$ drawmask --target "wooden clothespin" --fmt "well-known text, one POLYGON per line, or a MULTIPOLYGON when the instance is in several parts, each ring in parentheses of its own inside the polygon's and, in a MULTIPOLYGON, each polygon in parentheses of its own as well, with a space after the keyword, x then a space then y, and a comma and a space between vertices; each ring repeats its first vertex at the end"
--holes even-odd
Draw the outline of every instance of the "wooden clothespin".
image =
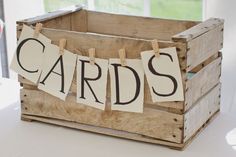
POLYGON ((64 54, 64 50, 66 45, 66 39, 62 38, 61 40, 60 38, 59 45, 59 51, 60 55, 63 55, 64 54))
POLYGON ((119 51, 119 55, 120 61, 122 66, 126 66, 126 59, 125 61, 126 57, 125 49, 120 49, 119 51))
POLYGON ((33 36, 34 38, 38 38, 40 32, 41 32, 43 25, 42 23, 37 23, 35 27, 34 35, 33 36))
POLYGON ((89 54, 90 64, 93 65, 95 64, 95 48, 90 48, 88 51, 89 54))
POLYGON ((151 41, 153 50, 154 50, 155 56, 155 57, 159 58, 160 56, 160 52, 158 43, 159 42, 155 39, 151 41))

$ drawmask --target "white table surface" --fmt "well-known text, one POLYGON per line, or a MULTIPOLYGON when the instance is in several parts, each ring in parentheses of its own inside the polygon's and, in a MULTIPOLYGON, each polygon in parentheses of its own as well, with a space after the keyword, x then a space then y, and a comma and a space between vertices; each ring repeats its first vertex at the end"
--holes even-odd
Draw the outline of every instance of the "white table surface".
POLYGON ((184 151, 176 151, 162 146, 111 137, 86 132, 37 122, 25 122, 20 120, 19 86, 16 81, 11 81, 0 78, 0 157, 108 157, 106 156, 113 157, 140 157, 197 157, 236 157, 236 117, 227 113, 220 113, 206 129, 202 131, 184 151))

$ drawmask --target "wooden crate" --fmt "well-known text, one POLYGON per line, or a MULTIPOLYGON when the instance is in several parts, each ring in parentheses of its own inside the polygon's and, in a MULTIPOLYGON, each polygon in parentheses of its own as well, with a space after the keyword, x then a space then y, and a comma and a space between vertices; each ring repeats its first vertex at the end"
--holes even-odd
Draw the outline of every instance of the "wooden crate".
POLYGON ((142 114, 116 111, 110 111, 110 85, 108 80, 106 111, 99 110, 85 105, 76 103, 76 78, 74 78, 69 94, 65 102, 44 92, 37 89, 37 86, 24 78, 19 76, 19 81, 23 87, 21 90, 21 102, 22 120, 37 121, 103 134, 135 140, 164 145, 178 149, 184 148, 193 138, 218 112, 220 108, 220 94, 221 54, 219 51, 223 45, 223 32, 224 22, 222 19, 212 18, 203 22, 173 20, 113 14, 89 11, 77 6, 77 9, 73 10, 56 11, 45 15, 17 22, 17 37, 19 37, 23 24, 34 26, 37 22, 43 23, 44 27, 41 33, 51 39, 53 43, 58 45, 59 38, 67 38, 67 49, 75 53, 80 53, 74 49, 78 49, 84 56, 87 49, 92 47, 96 48, 96 57, 108 59, 118 57, 117 50, 124 47, 127 53, 127 58, 140 58, 140 52, 151 49, 150 39, 158 39, 160 47, 163 48, 176 46, 182 74, 185 101, 154 103, 152 102, 150 92, 145 79, 145 90, 144 111, 142 114))

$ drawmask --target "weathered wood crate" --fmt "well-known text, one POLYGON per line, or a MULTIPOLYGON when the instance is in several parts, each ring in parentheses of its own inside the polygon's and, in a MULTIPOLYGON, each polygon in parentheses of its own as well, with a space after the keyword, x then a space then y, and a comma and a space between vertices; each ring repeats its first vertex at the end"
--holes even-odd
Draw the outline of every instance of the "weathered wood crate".
POLYGON ((118 57, 117 50, 121 48, 125 48, 127 53, 127 58, 139 58, 141 51, 152 49, 150 42, 153 39, 158 39, 161 48, 176 46, 182 73, 185 101, 178 102, 152 103, 147 81, 145 81, 145 90, 144 111, 142 114, 116 111, 110 111, 110 89, 108 80, 106 112, 85 105, 76 103, 76 78, 74 78, 69 94, 65 102, 44 92, 37 89, 37 86, 20 76, 19 81, 23 87, 21 90, 21 103, 22 119, 44 122, 92 132, 141 141, 158 144, 180 149, 185 147, 192 139, 218 112, 220 108, 220 94, 221 54, 219 51, 223 45, 223 32, 224 22, 222 19, 212 18, 203 22, 173 20, 112 14, 90 11, 77 7, 77 9, 52 12, 45 15, 17 22, 17 36, 19 37, 23 23, 34 26, 38 22, 43 23, 42 34, 50 38, 54 44, 58 44, 59 38, 67 38, 67 49, 74 53, 78 53, 75 49, 85 53, 91 47, 96 48, 96 57, 108 59, 118 57))

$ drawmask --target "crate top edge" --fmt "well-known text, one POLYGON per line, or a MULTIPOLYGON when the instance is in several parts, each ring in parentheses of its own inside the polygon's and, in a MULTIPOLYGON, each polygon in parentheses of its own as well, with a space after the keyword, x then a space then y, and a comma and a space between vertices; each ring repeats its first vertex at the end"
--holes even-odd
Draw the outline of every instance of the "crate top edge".
POLYGON ((37 16, 30 18, 25 19, 17 21, 17 24, 24 24, 31 25, 36 23, 45 21, 49 20, 62 16, 66 15, 82 10, 84 6, 82 5, 76 5, 72 6, 64 8, 54 11, 50 12, 37 16))
POLYGON ((55 11, 49 12, 38 16, 17 21, 17 24, 24 24, 31 25, 36 23, 45 21, 49 20, 62 16, 73 13, 83 10, 86 10, 87 12, 99 14, 107 14, 113 16, 111 15, 122 16, 137 18, 140 18, 158 20, 178 22, 185 23, 193 23, 196 25, 200 23, 201 23, 201 21, 187 20, 174 19, 160 18, 156 17, 152 17, 137 15, 131 15, 119 13, 115 13, 99 11, 91 10, 87 9, 82 5, 76 5, 60 9, 55 11))
POLYGON ((187 42, 188 42, 196 38, 201 35, 206 33, 211 30, 216 28, 217 27, 221 25, 224 25, 224 19, 218 18, 214 18, 212 17, 208 19, 182 32, 173 36, 172 39, 172 41, 187 42))

